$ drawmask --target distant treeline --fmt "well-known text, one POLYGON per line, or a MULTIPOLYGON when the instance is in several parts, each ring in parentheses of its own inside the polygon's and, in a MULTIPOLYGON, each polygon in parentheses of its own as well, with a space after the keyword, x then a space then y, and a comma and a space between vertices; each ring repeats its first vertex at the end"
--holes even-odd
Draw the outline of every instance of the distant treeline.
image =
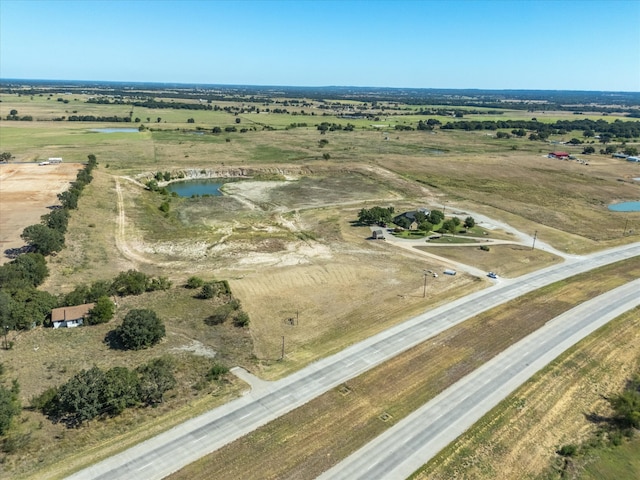
POLYGON ((152 99, 136 101, 126 101, 117 99, 113 100, 103 97, 91 98, 86 101, 86 103, 114 105, 129 105, 139 107, 158 109, 175 109, 198 110, 213 110, 212 104, 175 102, 167 102, 154 100, 152 99))
MULTIPOLYGON (((428 105, 459 106, 498 109, 504 108, 535 111, 561 110, 579 112, 584 111, 609 113, 618 112, 633 112, 640 104, 640 92, 567 91, 533 90, 499 90, 404 88, 255 86, 139 83, 19 80, 0 80, 0 93, 13 93, 21 95, 34 95, 68 93, 95 95, 108 95, 115 98, 139 99, 147 96, 150 90, 156 98, 194 99, 207 101, 239 101, 247 103, 269 103, 276 99, 309 99, 322 102, 326 99, 368 102, 388 102, 409 105, 428 105)), ((167 108, 180 108, 171 103, 167 108)))
POLYGON ((521 129, 532 131, 543 132, 550 134, 565 134, 571 131, 580 131, 587 132, 587 136, 594 136, 595 133, 601 134, 607 134, 617 138, 635 138, 640 137, 640 122, 634 121, 623 121, 618 119, 613 122, 608 122, 604 120, 598 120, 583 119, 571 121, 563 120, 552 123, 545 123, 534 120, 509 120, 487 121, 472 121, 462 120, 453 122, 449 122, 439 127, 442 129, 457 129, 469 131, 476 130, 521 129))
MULTIPOLYGON (((72 115, 67 118, 68 121, 91 122, 112 122, 116 123, 123 122, 127 123, 132 121, 130 116, 125 117, 117 116, 105 116, 83 115, 72 115)), ((58 119, 63 121, 63 118, 58 119)))

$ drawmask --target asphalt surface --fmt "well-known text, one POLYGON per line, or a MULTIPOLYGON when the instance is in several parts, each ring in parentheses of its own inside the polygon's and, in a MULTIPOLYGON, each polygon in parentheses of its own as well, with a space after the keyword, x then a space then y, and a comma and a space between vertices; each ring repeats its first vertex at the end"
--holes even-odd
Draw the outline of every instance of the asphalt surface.
POLYGON ((512 346, 461 380, 340 463, 320 476, 319 480, 403 479, 408 477, 481 418, 512 392, 564 351, 600 327, 628 310, 640 305, 640 280, 636 280, 582 304, 549 322, 543 327, 512 346))
POLYGON ((68 478, 75 480, 98 479, 102 480, 125 479, 160 479, 260 427, 329 390, 439 333, 480 313, 538 288, 600 266, 640 255, 640 242, 587 256, 568 260, 561 265, 554 266, 511 280, 502 279, 495 285, 427 312, 349 347, 337 354, 320 360, 289 376, 204 414, 79 472, 68 478))

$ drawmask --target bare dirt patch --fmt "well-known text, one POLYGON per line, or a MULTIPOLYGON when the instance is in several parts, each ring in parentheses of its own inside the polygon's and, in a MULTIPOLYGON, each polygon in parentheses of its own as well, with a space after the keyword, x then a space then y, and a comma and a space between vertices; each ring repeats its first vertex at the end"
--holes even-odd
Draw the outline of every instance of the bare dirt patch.
MULTIPOLYGON (((20 236, 24 228, 30 225, 40 223, 40 217, 49 212, 48 207, 60 204, 56 195, 67 190, 70 182, 74 180, 78 171, 83 165, 75 163, 62 163, 49 165, 29 164, 0 164, 0 248, 3 252, 8 249, 19 248, 25 245, 20 236)), ((0 258, 0 265, 12 260, 3 254, 0 258)))

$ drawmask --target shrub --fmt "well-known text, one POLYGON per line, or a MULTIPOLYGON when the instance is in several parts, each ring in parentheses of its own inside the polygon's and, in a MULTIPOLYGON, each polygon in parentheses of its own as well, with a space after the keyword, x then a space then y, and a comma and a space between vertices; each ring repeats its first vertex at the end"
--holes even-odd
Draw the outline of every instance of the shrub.
POLYGON ((115 306, 108 296, 101 296, 96 302, 95 306, 89 311, 88 324, 93 325, 105 323, 112 319, 115 312, 115 306))
POLYGON ((185 285, 186 288, 193 289, 200 288, 204 285, 204 281, 200 278, 196 276, 191 276, 187 281, 185 285))
POLYGON ((166 334, 165 327, 154 311, 146 309, 133 309, 127 313, 122 324, 115 331, 117 338, 125 349, 138 350, 152 346, 158 343, 166 334))
POLYGON ((216 288, 215 284, 209 283, 202 285, 202 289, 198 296, 198 298, 205 299, 210 299, 216 296, 217 292, 217 288, 216 288))
POLYGON ((577 450, 577 446, 572 444, 567 444, 569 445, 564 445, 556 452, 560 455, 566 457, 574 456, 576 454, 577 450))
POLYGON ((250 321, 249 316, 246 312, 242 311, 240 311, 236 316, 234 320, 234 326, 242 328, 242 327, 246 327, 249 325, 250 321))
POLYGON ((215 310, 213 314, 205 319, 205 323, 208 325, 218 325, 224 323, 230 315, 234 310, 232 306, 228 304, 226 304, 219 307, 215 310))
POLYGON ((223 365, 216 363, 211 368, 206 375, 206 379, 209 381, 218 381, 221 377, 229 372, 229 369, 223 365))

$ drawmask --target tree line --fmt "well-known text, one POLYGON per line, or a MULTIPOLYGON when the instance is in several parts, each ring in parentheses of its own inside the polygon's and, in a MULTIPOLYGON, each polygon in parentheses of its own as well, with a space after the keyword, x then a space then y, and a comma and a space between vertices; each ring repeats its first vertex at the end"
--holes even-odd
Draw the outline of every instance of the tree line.
POLYGON ((128 105, 147 108, 158 109, 175 109, 198 110, 213 110, 212 104, 177 102, 167 102, 150 99, 129 101, 119 100, 109 100, 108 98, 100 97, 88 99, 85 103, 113 105, 128 105))
POLYGON ((565 134, 575 130, 584 131, 587 137, 593 137, 596 133, 607 134, 612 137, 630 139, 640 137, 640 122, 616 120, 610 123, 604 120, 596 120, 584 119, 571 121, 562 120, 551 123, 544 123, 533 119, 528 121, 524 120, 472 121, 464 120, 446 123, 439 128, 444 129, 456 129, 468 131, 479 130, 486 130, 509 129, 534 131, 547 137, 551 134, 565 134))

